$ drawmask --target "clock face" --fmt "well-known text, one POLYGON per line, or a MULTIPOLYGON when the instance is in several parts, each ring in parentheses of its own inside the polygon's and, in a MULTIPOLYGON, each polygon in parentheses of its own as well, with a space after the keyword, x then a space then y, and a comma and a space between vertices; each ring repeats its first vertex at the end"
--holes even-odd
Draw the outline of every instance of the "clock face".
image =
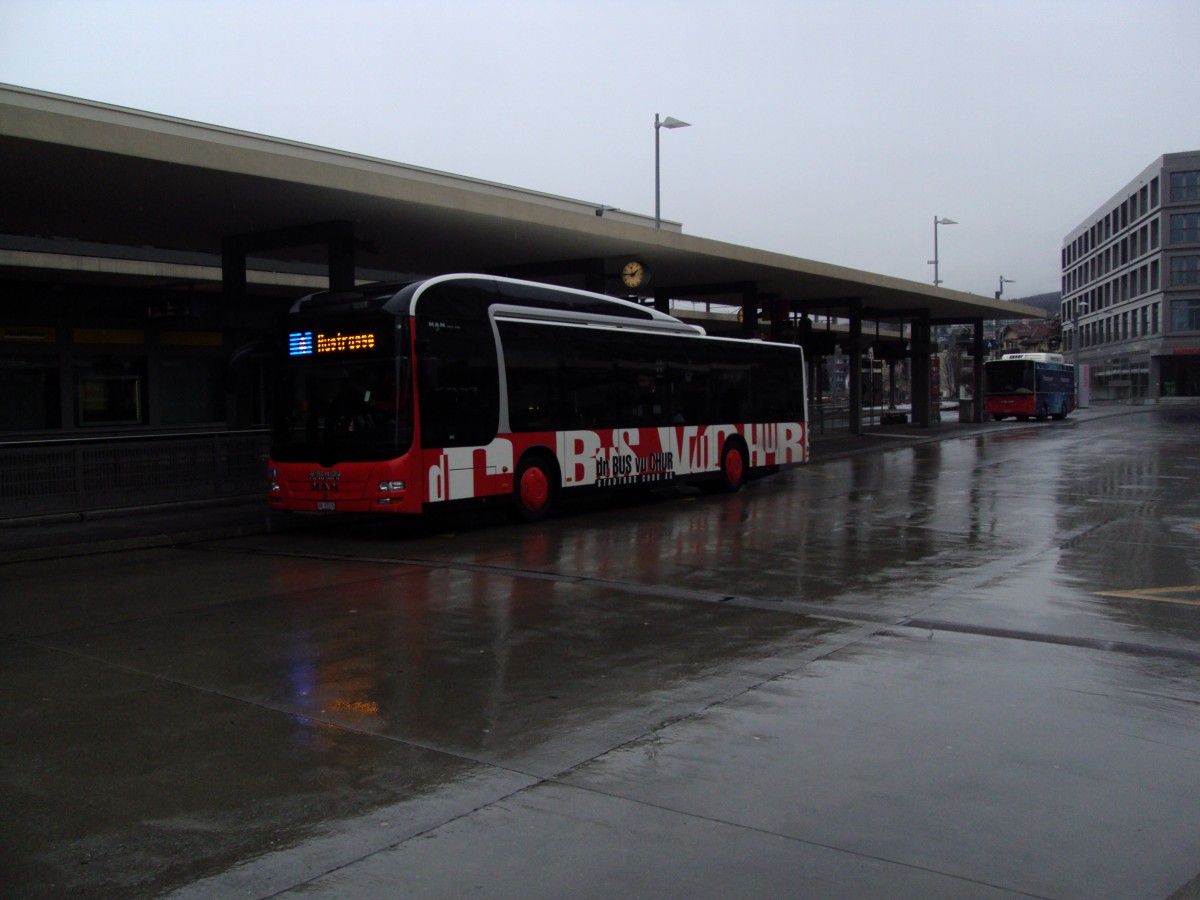
POLYGON ((626 286, 631 287, 638 287, 643 281, 645 277, 645 269, 642 263, 635 261, 631 261, 626 263, 622 270, 622 279, 626 286))

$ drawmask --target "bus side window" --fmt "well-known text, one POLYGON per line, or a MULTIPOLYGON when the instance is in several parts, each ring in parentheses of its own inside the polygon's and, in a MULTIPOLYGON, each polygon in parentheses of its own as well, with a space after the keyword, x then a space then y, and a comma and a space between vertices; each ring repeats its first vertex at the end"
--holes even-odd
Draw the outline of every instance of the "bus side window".
POLYGON ((556 357, 557 348, 553 341, 536 326, 529 323, 502 322, 499 329, 504 355, 508 401, 509 425, 514 432, 533 431, 548 431, 571 427, 563 413, 564 400, 558 389, 558 361, 556 357))
POLYGON ((494 439, 498 423, 499 393, 495 347, 490 328, 484 320, 445 318, 419 324, 418 340, 426 357, 421 366, 421 381, 419 389, 422 444, 425 448, 486 445, 494 439))
POLYGON ((718 370, 716 383, 718 417, 721 422, 733 424, 743 423, 749 420, 751 412, 748 405, 749 373, 748 368, 718 370))

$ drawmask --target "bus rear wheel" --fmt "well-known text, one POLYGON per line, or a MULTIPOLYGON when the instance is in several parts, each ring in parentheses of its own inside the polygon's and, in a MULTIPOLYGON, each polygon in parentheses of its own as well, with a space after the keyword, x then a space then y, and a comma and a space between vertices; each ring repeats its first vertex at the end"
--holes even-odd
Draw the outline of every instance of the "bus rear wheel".
POLYGON ((515 516, 519 521, 528 522, 539 521, 547 516, 551 509, 556 495, 556 480, 554 467, 539 455, 523 459, 516 473, 512 508, 515 516))

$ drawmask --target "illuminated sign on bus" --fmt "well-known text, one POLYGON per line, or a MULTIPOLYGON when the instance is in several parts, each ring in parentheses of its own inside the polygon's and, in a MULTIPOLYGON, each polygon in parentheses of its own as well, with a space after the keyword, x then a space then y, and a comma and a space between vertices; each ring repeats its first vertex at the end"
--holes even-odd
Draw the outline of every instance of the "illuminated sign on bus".
POLYGON ((331 334, 306 331, 290 333, 288 337, 288 354, 293 357, 331 353, 349 353, 374 349, 376 345, 376 335, 372 332, 362 332, 345 334, 338 332, 331 334))

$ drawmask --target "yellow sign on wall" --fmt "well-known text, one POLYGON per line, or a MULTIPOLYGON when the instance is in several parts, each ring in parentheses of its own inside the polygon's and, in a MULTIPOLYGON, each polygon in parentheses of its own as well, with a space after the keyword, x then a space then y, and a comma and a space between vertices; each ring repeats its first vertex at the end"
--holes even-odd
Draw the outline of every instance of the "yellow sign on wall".
POLYGON ((73 339, 76 344, 115 344, 138 345, 145 343, 145 332, 139 329, 78 328, 77 328, 73 332, 73 339))
POLYGON ((0 341, 18 343, 54 343, 56 339, 56 332, 53 327, 33 326, 0 326, 0 341))

